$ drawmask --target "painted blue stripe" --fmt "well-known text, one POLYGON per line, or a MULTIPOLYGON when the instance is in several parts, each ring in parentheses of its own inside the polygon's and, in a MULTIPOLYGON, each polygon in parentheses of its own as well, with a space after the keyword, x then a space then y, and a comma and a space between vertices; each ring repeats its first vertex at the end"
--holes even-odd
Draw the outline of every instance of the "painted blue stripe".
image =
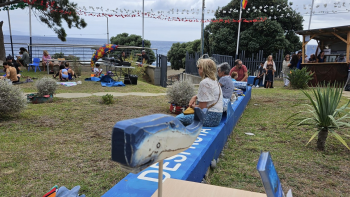
MULTIPOLYGON (((202 131, 192 146, 186 151, 164 161, 163 170, 164 170, 163 179, 170 176, 170 178, 197 182, 201 181, 210 166, 211 161, 218 158, 226 142, 234 127, 243 113, 251 97, 251 87, 248 86, 248 89, 245 93, 245 97, 239 97, 237 101, 232 106, 228 113, 228 117, 225 116, 218 127, 203 127, 202 131)), ((144 196, 147 197, 151 196, 157 189, 158 185, 157 181, 158 175, 158 164, 154 164, 138 174, 129 174, 112 188, 103 195, 103 197, 117 197, 121 196, 140 197, 144 196)))

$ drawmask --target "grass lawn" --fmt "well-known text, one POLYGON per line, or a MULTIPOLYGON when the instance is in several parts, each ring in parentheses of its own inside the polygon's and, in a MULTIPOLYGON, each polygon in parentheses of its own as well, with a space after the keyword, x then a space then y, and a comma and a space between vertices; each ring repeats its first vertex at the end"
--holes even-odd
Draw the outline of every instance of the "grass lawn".
MULTIPOLYGON (((0 121, 0 196, 8 197, 19 196, 43 196, 53 185, 64 186, 70 189, 78 184, 82 187, 80 193, 89 196, 100 196, 107 191, 127 175, 111 159, 111 132, 114 125, 118 121, 156 113, 167 113, 169 105, 165 96, 149 97, 140 97, 134 96, 114 98, 116 103, 108 106, 100 103, 102 97, 92 96, 87 98, 71 99, 63 99, 55 98, 53 103, 40 104, 36 105, 29 104, 27 109, 19 115, 0 121)), ((281 82, 276 81, 274 89, 254 89, 252 99, 249 103, 246 110, 235 128, 217 168, 211 172, 207 180, 211 184, 258 192, 264 191, 256 166, 261 150, 271 152, 278 173, 285 191, 291 187, 295 196, 347 196, 350 192, 350 152, 343 145, 330 135, 327 141, 326 151, 320 152, 316 150, 316 140, 306 147, 305 145, 315 130, 305 127, 287 129, 284 121, 291 113, 303 109, 292 105, 308 102, 300 91, 284 89, 281 82), (247 132, 255 133, 255 136, 244 135, 247 132)), ((59 87, 59 92, 111 92, 114 88, 102 88, 99 83, 83 81, 83 85, 72 87, 59 87)), ((165 92, 165 89, 139 81, 138 86, 128 86, 114 89, 121 92, 165 92)), ((36 92, 32 83, 19 85, 27 92, 36 92)), ((350 145, 349 130, 338 131, 350 145)), ((24 72, 25 77, 34 74, 24 72)), ((88 77, 88 72, 84 75, 81 79, 88 77)), ((42 72, 36 77, 44 76, 42 72)))
MULTIPOLYGON (((316 149, 316 140, 312 141, 307 147, 305 145, 316 130, 306 127, 298 127, 286 128, 287 125, 285 121, 292 113, 303 109, 303 106, 293 107, 293 105, 304 103, 309 103, 301 91, 281 88, 282 83, 276 81, 276 89, 253 89, 252 98, 247 107, 239 122, 236 126, 231 137, 228 141, 227 148, 223 151, 224 155, 220 159, 217 168, 211 172, 207 180, 210 184, 233 188, 265 193, 263 186, 256 168, 260 153, 260 151, 270 151, 277 171, 282 183, 283 188, 286 193, 290 188, 295 196, 349 196, 350 192, 350 151, 331 135, 327 136, 326 151, 321 152, 316 149), (253 133, 256 136, 249 136, 244 134, 248 132, 253 133)), ((349 129, 337 131, 350 146, 350 140, 349 129)), ((348 100, 343 97, 342 105, 348 100)))
POLYGON ((25 196, 29 194, 33 196, 43 196, 53 185, 64 186, 70 189, 77 185, 81 186, 80 194, 85 194, 89 196, 101 196, 128 174, 121 171, 115 162, 111 162, 111 131, 116 122, 126 119, 157 113, 166 113, 168 108, 165 96, 151 97, 121 97, 115 98, 115 104, 109 106, 100 104, 101 97, 93 97, 74 99, 55 99, 53 103, 30 105, 24 112, 17 117, 0 121, 0 197, 25 196))
MULTIPOLYGON (((127 85, 124 87, 102 87, 100 82, 94 82, 84 81, 84 79, 90 77, 91 72, 83 72, 81 77, 75 80, 78 81, 82 81, 81 85, 71 87, 67 87, 60 85, 57 89, 56 93, 86 93, 109 92, 119 92, 123 93, 130 92, 138 92, 159 93, 163 93, 167 90, 159 86, 151 85, 143 81, 139 78, 137 85, 127 85)), ((27 76, 37 78, 48 77, 52 78, 52 75, 47 75, 47 72, 38 72, 34 73, 33 71, 27 72, 29 71, 24 71, 20 74, 25 77, 22 77, 21 81, 25 81, 27 76)), ((24 92, 28 93, 32 93, 36 92, 35 79, 33 83, 28 83, 17 85, 22 88, 24 92)), ((57 79, 58 83, 60 81, 57 79)))

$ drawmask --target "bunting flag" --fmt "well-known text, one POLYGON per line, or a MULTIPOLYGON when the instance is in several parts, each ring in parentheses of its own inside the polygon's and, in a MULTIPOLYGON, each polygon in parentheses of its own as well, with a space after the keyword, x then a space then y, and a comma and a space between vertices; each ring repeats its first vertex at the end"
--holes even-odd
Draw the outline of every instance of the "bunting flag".
POLYGON ((242 9, 245 9, 248 2, 248 0, 242 0, 241 5, 242 5, 242 9))

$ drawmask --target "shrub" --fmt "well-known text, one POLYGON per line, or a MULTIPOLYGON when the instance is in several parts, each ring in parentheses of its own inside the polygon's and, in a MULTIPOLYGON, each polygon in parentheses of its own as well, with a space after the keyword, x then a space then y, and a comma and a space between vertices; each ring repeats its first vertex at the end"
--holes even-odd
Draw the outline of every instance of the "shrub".
POLYGON ((79 63, 79 61, 78 63, 76 59, 75 61, 74 59, 73 64, 72 66, 74 71, 77 76, 81 76, 82 69, 79 63))
POLYGON ((307 71, 307 67, 303 67, 302 69, 298 69, 292 70, 291 71, 288 75, 287 77, 291 84, 291 87, 297 89, 306 89, 308 86, 308 82, 313 79, 313 77, 314 73, 310 71, 307 71))
POLYGON ((195 90, 193 85, 190 81, 184 80, 186 81, 178 81, 174 83, 171 87, 167 89, 167 98, 168 98, 170 103, 180 106, 187 106, 190 100, 195 94, 195 90))
POLYGON ((27 101, 23 93, 19 87, 15 86, 14 86, 3 80, 0 80, 0 116, 10 115, 21 112, 26 107, 27 103, 27 101))
POLYGON ((322 88, 320 83, 317 88, 313 89, 311 94, 303 90, 304 95, 308 98, 311 104, 304 104, 307 108, 301 111, 294 114, 286 120, 293 119, 288 125, 288 127, 296 123, 297 126, 308 125, 317 128, 317 132, 311 137, 307 144, 317 136, 318 136, 317 144, 317 148, 323 151, 325 148, 326 140, 329 133, 333 134, 336 139, 337 139, 345 146, 350 150, 349 146, 337 132, 341 129, 346 129, 350 127, 350 125, 348 121, 350 113, 349 110, 350 100, 345 104, 339 108, 337 108, 340 103, 343 91, 343 85, 335 83, 333 86, 328 83, 326 86, 325 82, 322 88))
POLYGON ((102 96, 102 100, 104 104, 109 105, 114 103, 113 96, 114 95, 109 94, 105 94, 107 95, 102 96))
POLYGON ((53 95, 55 93, 57 86, 57 81, 51 78, 44 77, 36 82, 37 92, 38 90, 38 96, 51 95, 53 95))

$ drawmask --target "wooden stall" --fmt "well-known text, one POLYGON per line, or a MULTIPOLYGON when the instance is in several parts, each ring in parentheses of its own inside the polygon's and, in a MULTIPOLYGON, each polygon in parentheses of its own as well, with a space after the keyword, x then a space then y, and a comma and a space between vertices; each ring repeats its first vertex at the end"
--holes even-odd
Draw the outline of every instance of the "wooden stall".
POLYGON ((302 53, 302 67, 307 66, 309 71, 315 72, 314 79, 310 83, 311 86, 315 86, 321 82, 335 82, 346 83, 347 78, 348 74, 348 65, 350 58, 350 25, 346 26, 343 26, 309 30, 297 31, 296 33, 303 36, 302 53), (326 62, 322 63, 306 63, 305 58, 306 46, 312 39, 317 40, 318 46, 314 54, 317 56, 320 52, 325 50, 329 52, 329 56, 332 56, 332 58, 328 57, 326 62), (345 54, 346 62, 335 62, 335 59, 341 54, 345 54))

